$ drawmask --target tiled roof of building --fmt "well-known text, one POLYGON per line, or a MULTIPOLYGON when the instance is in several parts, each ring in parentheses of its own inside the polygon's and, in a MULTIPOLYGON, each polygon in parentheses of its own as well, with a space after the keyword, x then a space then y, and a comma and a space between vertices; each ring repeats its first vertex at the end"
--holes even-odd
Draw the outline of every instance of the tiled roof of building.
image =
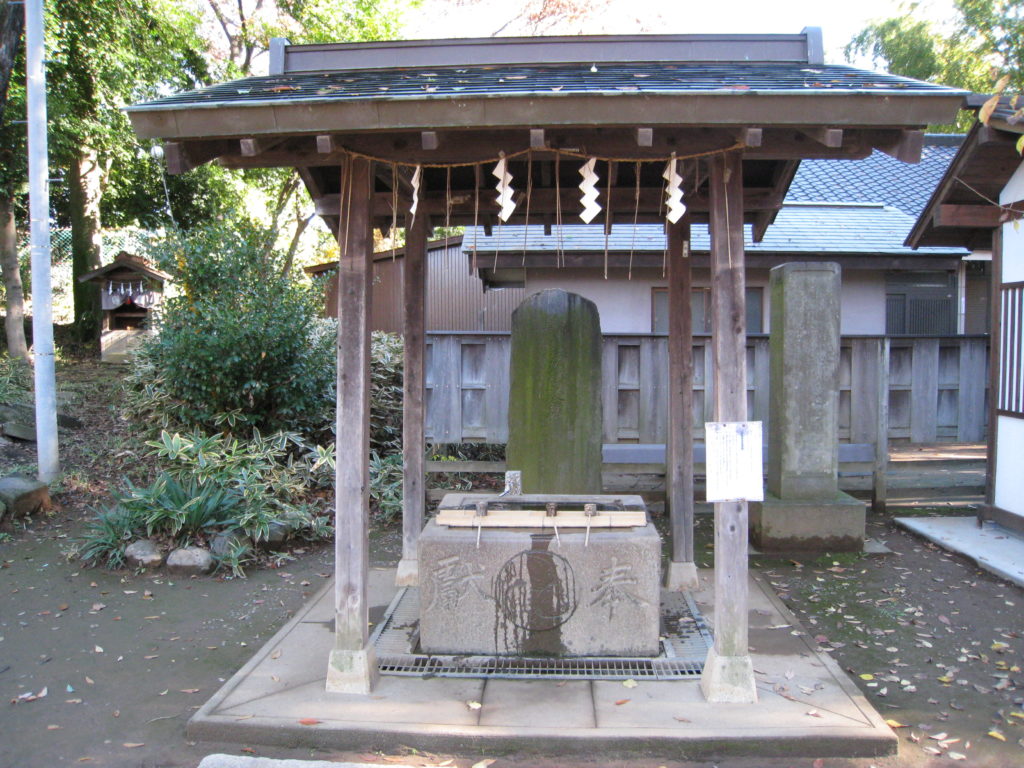
MULTIPOLYGON (((914 219, 920 214, 934 189, 943 176, 963 140, 963 135, 929 135, 923 148, 921 162, 917 164, 907 164, 876 150, 868 157, 859 161, 839 160, 803 160, 786 197, 786 202, 849 202, 882 203, 893 206, 914 219)), ((904 231, 899 240, 907 235, 904 231)))
MULTIPOLYGON (((795 202, 784 205, 761 243, 752 243, 750 228, 746 228, 746 249, 753 254, 819 253, 823 255, 964 255, 966 251, 960 248, 923 248, 915 251, 903 245, 902 241, 913 222, 911 217, 893 207, 875 203, 836 203, 814 204, 795 202)), ((475 246, 479 254, 524 251, 535 253, 551 252, 598 253, 606 250, 603 227, 570 223, 546 236, 542 226, 510 226, 494 227, 491 236, 486 236, 482 228, 467 228, 463 241, 463 249, 469 251, 475 246)), ((666 246, 663 226, 656 224, 641 224, 634 228, 627 224, 616 224, 608 238, 608 251, 616 253, 663 251, 666 246)), ((691 231, 691 249, 696 252, 708 252, 710 245, 707 225, 695 224, 691 231)))
POLYGON ((137 109, 191 105, 362 100, 439 99, 475 96, 521 96, 584 93, 620 94, 625 92, 659 94, 708 93, 805 93, 822 92, 907 93, 951 92, 945 87, 888 74, 883 74, 837 65, 810 65, 798 62, 687 62, 675 64, 658 62, 625 62, 621 63, 482 66, 380 69, 319 72, 300 72, 248 78, 177 94, 133 107, 137 109))

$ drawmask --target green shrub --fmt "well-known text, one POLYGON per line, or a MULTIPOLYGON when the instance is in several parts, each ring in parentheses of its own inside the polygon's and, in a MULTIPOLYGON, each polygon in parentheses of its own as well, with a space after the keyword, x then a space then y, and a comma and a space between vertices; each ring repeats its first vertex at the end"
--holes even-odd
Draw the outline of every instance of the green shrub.
POLYGON ((166 473, 161 473, 153 484, 145 488, 131 487, 127 493, 119 499, 120 505, 135 517, 144 520, 148 535, 159 534, 169 534, 179 545, 186 545, 206 535, 210 530, 230 524, 239 501, 237 492, 211 481, 203 481, 192 478, 180 482, 166 473))
POLYGON ((165 301, 156 317, 157 334, 141 348, 128 380, 132 406, 139 420, 174 429, 198 427, 207 432, 227 430, 243 434, 255 428, 265 432, 288 429, 312 435, 327 428, 332 421, 335 366, 333 324, 319 319, 320 295, 312 286, 299 283, 283 272, 284 255, 266 247, 268 231, 215 225, 169 239, 150 254, 163 266, 171 270, 183 294, 165 301))
POLYGON ((125 550, 145 524, 135 512, 120 505, 115 505, 99 511, 93 519, 87 523, 77 550, 78 556, 86 563, 92 565, 103 564, 111 568, 119 568, 125 565, 125 550))
POLYGON ((32 372, 28 362, 20 358, 11 358, 7 352, 1 352, 0 357, 0 403, 13 403, 25 400, 32 388, 32 372))
POLYGON ((402 453, 403 405, 403 339, 398 335, 376 331, 372 334, 371 349, 371 429, 370 440, 371 450, 383 455, 402 453))
POLYGON ((389 524, 402 515, 403 470, 401 455, 390 455, 382 456, 372 451, 369 464, 370 486, 369 495, 372 514, 383 524, 389 524))
POLYGON ((159 440, 147 442, 151 454, 160 461, 168 475, 183 484, 220 489, 232 499, 232 523, 256 541, 266 540, 274 523, 286 525, 289 530, 310 537, 322 535, 329 532, 322 522, 318 522, 319 512, 306 502, 310 490, 330 482, 334 463, 332 451, 318 446, 309 446, 296 433, 280 432, 264 437, 257 430, 250 439, 244 440, 222 434, 206 435, 196 431, 185 435, 163 431, 159 440))

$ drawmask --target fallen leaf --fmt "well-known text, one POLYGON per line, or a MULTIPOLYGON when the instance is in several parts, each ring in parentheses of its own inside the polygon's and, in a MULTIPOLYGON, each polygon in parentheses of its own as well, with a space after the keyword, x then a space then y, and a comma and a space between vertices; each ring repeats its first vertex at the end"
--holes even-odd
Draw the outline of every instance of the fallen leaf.
POLYGON ((188 694, 196 693, 200 691, 202 689, 198 688, 190 688, 186 689, 181 689, 180 692, 188 694))
POLYGON ((104 653, 104 649, 101 646, 97 645, 94 648, 94 652, 97 653, 104 653))
POLYGON ((473 764, 472 768, 487 768, 495 762, 497 760, 492 758, 487 758, 476 762, 478 763, 473 764))
POLYGON ((143 743, 137 743, 127 742, 122 745, 126 748, 138 748, 146 745, 143 743))
POLYGON ((66 698, 65 703, 70 704, 81 704, 83 700, 80 698, 70 698, 72 699, 67 699, 66 698))
POLYGON ((1005 735, 996 729, 991 729, 993 730, 988 731, 987 735, 1002 742, 1006 742, 1007 740, 1005 735))
POLYGON ((874 675, 869 673, 859 674, 860 679, 867 681, 869 681, 874 679, 874 675))
POLYGON ((928 735, 931 740, 941 741, 945 739, 948 738, 948 734, 946 732, 943 732, 932 735, 928 735))
POLYGON ((955 761, 966 760, 966 755, 955 751, 951 751, 947 753, 947 757, 955 761))
POLYGON ((633 679, 628 679, 622 682, 623 687, 630 689, 637 687, 638 683, 633 679))
POLYGON ((623 699, 621 699, 614 702, 616 706, 620 706, 625 704, 629 702, 631 700, 627 698, 623 699))
POLYGON ((894 729, 903 728, 907 727, 906 725, 894 719, 886 719, 885 722, 890 727, 894 729))
POLYGON ((52 724, 47 726, 47 730, 57 730, 62 728, 62 726, 58 725, 52 725, 52 724))
POLYGON ((276 649, 272 654, 270 658, 272 659, 276 659, 280 658, 282 654, 282 650, 280 649, 276 649))
POLYGON ((820 718, 824 716, 821 713, 816 710, 810 710, 804 713, 806 714, 804 715, 820 718))
POLYGON ((477 710, 481 709, 482 705, 480 702, 471 700, 466 702, 467 707, 471 710, 477 710))
POLYGON ((309 726, 320 724, 322 721, 315 718, 303 718, 299 720, 300 725, 309 726))

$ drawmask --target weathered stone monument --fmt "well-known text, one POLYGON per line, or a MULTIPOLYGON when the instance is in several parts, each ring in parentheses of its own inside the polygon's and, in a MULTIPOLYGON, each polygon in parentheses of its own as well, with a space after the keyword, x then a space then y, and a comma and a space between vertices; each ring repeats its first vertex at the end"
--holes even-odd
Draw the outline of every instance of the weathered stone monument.
POLYGON ((595 305, 581 296, 551 289, 527 298, 513 314, 507 467, 521 473, 523 495, 449 494, 419 537, 420 593, 420 646, 426 653, 591 656, 653 656, 659 653, 661 541, 639 496, 602 496, 601 322, 595 305))
POLYGON ((770 340, 770 397, 767 486, 764 502, 750 504, 750 519, 753 543, 764 550, 825 550, 854 551, 862 549, 865 530, 865 504, 838 490, 838 406, 840 267, 834 263, 789 263, 770 270, 771 311, 770 340))
POLYGON ((599 315, 595 304, 581 296, 553 288, 527 297, 514 312, 512 318, 509 409, 509 436, 506 453, 508 468, 522 471, 523 493, 554 493, 601 494, 602 437, 601 362, 601 335, 599 315))

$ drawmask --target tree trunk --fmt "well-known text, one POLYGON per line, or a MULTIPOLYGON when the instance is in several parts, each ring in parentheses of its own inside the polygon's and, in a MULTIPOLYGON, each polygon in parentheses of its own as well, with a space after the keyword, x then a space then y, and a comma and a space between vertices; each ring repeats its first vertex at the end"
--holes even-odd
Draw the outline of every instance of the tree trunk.
POLYGON ((2 122, 3 115, 7 100, 8 87, 18 46, 22 33, 24 22, 23 5, 13 5, 9 2, 5 2, 3 8, 0 12, 0 122, 2 122))
POLYGON ((0 195, 0 266, 6 290, 6 311, 5 324, 8 352, 10 356, 28 359, 28 353, 24 325, 24 296, 18 258, 16 230, 12 198, 0 195))
POLYGON ((90 341, 98 338, 100 323, 100 306, 98 285, 79 282, 78 277, 99 267, 101 255, 101 231, 100 202, 102 194, 103 171, 95 151, 83 148, 72 162, 69 177, 69 205, 71 222, 74 319, 77 335, 83 341, 90 341))

